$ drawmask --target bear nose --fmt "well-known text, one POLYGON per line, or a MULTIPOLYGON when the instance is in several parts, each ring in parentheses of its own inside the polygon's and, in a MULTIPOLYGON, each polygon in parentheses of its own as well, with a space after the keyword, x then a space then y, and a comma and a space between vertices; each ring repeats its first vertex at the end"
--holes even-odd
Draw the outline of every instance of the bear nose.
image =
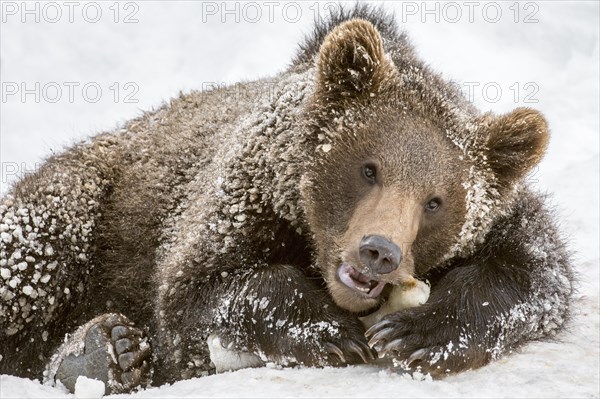
POLYGON ((360 243, 359 252, 360 259, 364 265, 368 267, 371 272, 375 274, 387 274, 397 269, 402 258, 401 250, 396 244, 379 235, 369 235, 364 237, 363 237, 360 243))

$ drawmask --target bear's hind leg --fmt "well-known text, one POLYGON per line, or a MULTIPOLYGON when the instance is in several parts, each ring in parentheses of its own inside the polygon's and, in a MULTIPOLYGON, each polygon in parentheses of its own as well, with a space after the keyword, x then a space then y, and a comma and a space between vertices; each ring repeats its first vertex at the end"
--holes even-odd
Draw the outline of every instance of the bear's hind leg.
MULTIPOLYGON (((48 160, 38 171, 17 182, 6 196, 0 199, 0 372, 27 378, 38 378, 53 351, 67 331, 88 319, 82 312, 87 304, 97 305, 104 302, 88 296, 90 276, 94 269, 95 249, 98 243, 95 234, 97 220, 102 211, 102 206, 111 190, 110 162, 98 156, 95 147, 81 146, 48 160)), ((94 310, 94 315, 103 312, 94 310)))
POLYGON ((137 387, 149 385, 152 373, 151 364, 152 351, 147 337, 143 331, 137 328, 124 316, 112 313, 99 316, 82 326, 67 339, 52 358, 45 374, 45 382, 52 384, 58 380, 73 393, 78 376, 83 376, 105 382, 105 394, 128 392, 137 387))

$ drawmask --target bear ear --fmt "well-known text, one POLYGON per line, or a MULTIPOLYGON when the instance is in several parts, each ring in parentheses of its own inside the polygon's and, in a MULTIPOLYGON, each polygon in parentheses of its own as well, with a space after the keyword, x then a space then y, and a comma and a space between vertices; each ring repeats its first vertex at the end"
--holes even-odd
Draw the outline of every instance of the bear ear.
POLYGON ((528 108, 518 108, 510 113, 496 117, 489 123, 486 141, 488 163, 502 186, 506 187, 523 178, 532 168, 538 164, 543 157, 548 144, 549 136, 547 123, 541 112, 528 108))
POLYGON ((333 101, 350 97, 355 97, 376 91, 385 77, 385 73, 390 70, 391 62, 386 59, 380 34, 370 22, 360 19, 351 19, 337 26, 326 36, 320 48, 317 61, 317 89, 326 100, 333 101))

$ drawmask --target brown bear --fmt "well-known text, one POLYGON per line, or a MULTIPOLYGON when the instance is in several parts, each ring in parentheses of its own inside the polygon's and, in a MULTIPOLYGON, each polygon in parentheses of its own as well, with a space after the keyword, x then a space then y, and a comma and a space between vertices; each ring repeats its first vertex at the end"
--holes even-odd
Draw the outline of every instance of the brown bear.
POLYGON ((529 341, 556 333, 567 321, 573 280, 568 253, 542 196, 528 189, 524 178, 543 156, 548 140, 548 127, 541 113, 524 107, 500 116, 477 111, 457 90, 418 60, 404 33, 399 32, 392 17, 379 10, 361 4, 318 23, 289 68, 270 80, 260 80, 211 91, 184 94, 157 110, 51 157, 37 173, 20 180, 0 203, 0 373, 62 381, 71 390, 80 374, 105 381, 107 392, 125 392, 141 384, 170 382, 235 367, 215 355, 221 350, 244 355, 246 366, 270 362, 286 365, 322 366, 369 362, 379 357, 391 358, 399 371, 428 373, 435 377, 479 367, 529 341), (392 288, 415 277, 431 284, 431 294, 425 305, 390 313, 366 332, 358 317, 373 313, 386 301, 392 288))

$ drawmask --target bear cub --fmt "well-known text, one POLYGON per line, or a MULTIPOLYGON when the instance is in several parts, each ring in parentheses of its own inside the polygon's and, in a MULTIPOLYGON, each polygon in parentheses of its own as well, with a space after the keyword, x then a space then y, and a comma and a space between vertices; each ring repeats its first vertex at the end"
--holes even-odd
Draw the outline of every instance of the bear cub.
POLYGON ((38 171, 16 183, 0 203, 0 373, 61 382, 73 391, 78 375, 104 380, 107 392, 127 392, 140 385, 158 384, 271 361, 282 365, 335 366, 390 358, 398 372, 419 372, 438 377, 480 367, 534 339, 553 336, 567 319, 574 278, 568 253, 543 196, 529 188, 525 176, 542 160, 549 138, 547 122, 538 111, 522 107, 503 115, 480 112, 453 87, 418 59, 405 34, 399 31, 393 18, 381 10, 360 4, 317 24, 288 69, 269 80, 259 80, 210 91, 185 94, 111 132, 101 134, 49 158, 38 171), (360 320, 384 306, 394 289, 416 280, 429 282, 430 294, 424 304, 382 314, 366 332, 360 320))

